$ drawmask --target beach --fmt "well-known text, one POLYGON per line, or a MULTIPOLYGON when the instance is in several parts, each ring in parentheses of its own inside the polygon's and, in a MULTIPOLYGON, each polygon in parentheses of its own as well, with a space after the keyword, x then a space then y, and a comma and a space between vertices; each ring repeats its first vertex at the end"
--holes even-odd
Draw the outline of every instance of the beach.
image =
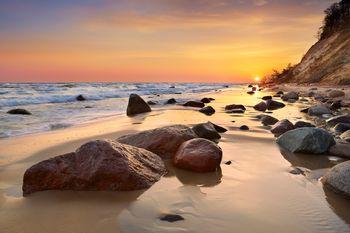
MULTIPOLYGON (((247 94, 247 85, 238 85, 218 91, 206 92, 190 96, 196 99, 210 97, 216 100, 208 104, 217 111, 212 117, 201 113, 196 108, 188 108, 178 105, 164 105, 154 108, 152 112, 130 117, 120 114, 62 129, 0 139, 0 233, 26 233, 49 232, 57 233, 122 232, 244 232, 350 232, 350 201, 325 189, 319 179, 334 165, 343 161, 343 158, 327 155, 295 154, 281 150, 276 143, 269 126, 264 126, 255 117, 260 114, 253 108, 263 96, 275 94, 267 90, 258 91, 251 95, 247 94), (209 121, 229 130, 222 134, 218 145, 222 148, 223 156, 220 168, 215 172, 202 174, 178 169, 166 161, 167 174, 147 190, 118 192, 48 191, 34 193, 27 197, 22 197, 22 181, 25 170, 36 163, 46 159, 73 151, 86 142, 97 139, 115 139, 123 135, 175 124, 191 126, 209 121), (244 114, 235 113, 227 114, 224 109, 228 104, 243 104, 247 109, 244 114), (181 215, 185 220, 171 223, 158 220, 159 216, 168 213, 181 215), (310 170, 302 176, 289 173, 295 167, 302 167, 310 170), (241 125, 248 125, 249 131, 240 130, 241 125)), ((288 119, 293 123, 299 120, 310 121, 300 110, 313 104, 312 98, 306 97, 309 101, 286 102, 286 107, 268 113, 278 119, 288 119)), ((171 97, 177 98, 175 94, 171 97)))

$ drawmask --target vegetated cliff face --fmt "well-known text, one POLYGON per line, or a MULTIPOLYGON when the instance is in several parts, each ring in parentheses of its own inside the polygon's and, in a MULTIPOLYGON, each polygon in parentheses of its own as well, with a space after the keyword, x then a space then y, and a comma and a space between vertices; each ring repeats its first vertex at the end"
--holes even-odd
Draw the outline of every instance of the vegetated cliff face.
POLYGON ((329 37, 319 41, 314 45, 313 45, 302 59, 301 62, 294 67, 288 80, 283 80, 286 81, 296 83, 314 83, 340 85, 350 85, 350 29, 345 29, 335 33, 329 37))

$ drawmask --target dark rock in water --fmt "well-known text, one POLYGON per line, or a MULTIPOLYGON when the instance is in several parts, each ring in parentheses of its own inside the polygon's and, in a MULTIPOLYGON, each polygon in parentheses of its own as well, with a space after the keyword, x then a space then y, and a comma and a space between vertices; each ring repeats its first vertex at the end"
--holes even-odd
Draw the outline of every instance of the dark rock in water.
POLYGON ((291 130, 281 135, 277 140, 277 144, 289 151, 295 153, 301 152, 306 153, 317 154, 321 154, 327 152, 329 148, 335 144, 335 141, 333 137, 330 133, 323 129, 317 128, 296 128, 298 129, 291 130))
POLYGON ((340 90, 333 90, 329 92, 328 96, 332 98, 336 98, 343 97, 345 96, 345 92, 344 92, 340 90))
POLYGON ((94 107, 91 106, 85 106, 86 109, 90 109, 94 107))
POLYGON ((148 188, 160 179, 166 172, 163 161, 155 154, 143 149, 107 140, 96 140, 83 145, 75 152, 59 156, 46 160, 34 165, 25 172, 23 180, 23 195, 28 195, 35 192, 47 190, 62 190, 105 191, 121 191, 138 190, 148 188))
POLYGON ((248 91, 247 94, 252 95, 256 92, 253 91, 248 91))
POLYGON ((77 101, 84 101, 87 99, 82 95, 78 95, 76 98, 77 101))
POLYGON ((147 104, 150 105, 156 105, 157 103, 158 102, 151 101, 147 101, 147 104))
POLYGON ((243 131, 245 131, 249 130, 249 127, 245 125, 242 125, 239 129, 243 131))
POLYGON ((18 115, 32 115, 32 113, 27 110, 23 109, 12 109, 6 112, 9 114, 18 115))
POLYGON ((215 124, 209 121, 208 123, 212 124, 217 132, 222 133, 224 133, 228 131, 227 129, 221 126, 215 124))
POLYGON ((276 101, 272 100, 268 100, 266 101, 267 109, 270 110, 276 110, 282 108, 284 108, 286 105, 283 103, 276 101))
POLYGON ((338 125, 337 123, 333 129, 337 134, 341 134, 348 130, 350 130, 350 123, 338 123, 338 125))
POLYGON ((246 110, 245 106, 244 106, 240 104, 233 104, 225 106, 225 110, 227 111, 232 110, 238 110, 236 109, 240 110, 244 110, 244 111, 246 110))
POLYGON ((276 124, 279 120, 271 116, 267 115, 262 115, 260 119, 263 125, 266 126, 272 125, 276 124))
POLYGON ((192 127, 193 131, 201 138, 203 138, 211 140, 216 140, 221 138, 220 134, 218 132, 215 128, 213 124, 210 122, 206 122, 208 123, 204 123, 198 124, 192 127))
POLYGON ((298 100, 299 98, 299 94, 295 92, 291 91, 293 92, 289 92, 285 94, 283 94, 282 99, 284 101, 294 100, 298 100))
POLYGON ((231 165, 232 163, 232 161, 228 161, 224 163, 227 165, 231 165))
POLYGON ((343 144, 337 143, 337 144, 333 146, 329 149, 329 153, 334 156, 349 158, 350 160, 350 144, 343 144))
POLYGON ((345 197, 350 197, 350 161, 346 161, 339 164, 335 166, 327 172, 325 176, 321 179, 322 183, 328 188, 335 192, 347 196, 345 197))
POLYGON ((230 110, 227 110, 226 113, 233 114, 244 114, 245 112, 245 110, 239 109, 234 109, 230 110))
POLYGON ((158 155, 163 158, 170 157, 175 154, 179 146, 184 142, 191 139, 198 137, 192 129, 184 125, 174 125, 170 126, 148 130, 133 134, 123 136, 118 138, 117 141, 126 144, 134 146, 148 150, 158 155))
POLYGON ((302 121, 297 121, 294 125, 295 128, 311 127, 315 127, 316 126, 308 122, 302 121))
POLYGON ((294 129, 295 128, 294 126, 289 120, 285 119, 278 122, 272 127, 271 132, 275 135, 273 136, 278 137, 283 134, 289 131, 294 129))
POLYGON ((252 88, 253 86, 254 85, 250 84, 249 83, 248 88, 252 88))
POLYGON ((339 123, 350 123, 350 115, 346 114, 342 115, 341 115, 330 118, 326 120, 327 125, 330 126, 334 126, 339 123))
POLYGON ((175 87, 176 86, 171 86, 168 88, 174 89, 175 87))
POLYGON ((255 105, 254 108, 255 110, 260 111, 266 111, 267 109, 267 104, 264 102, 260 102, 260 103, 255 105))
POLYGON ((186 107, 191 107, 202 108, 206 105, 204 103, 196 101, 189 101, 184 104, 182 105, 186 107))
POLYGON ((339 109, 342 108, 342 103, 339 99, 338 101, 335 101, 331 103, 330 108, 330 109, 334 111, 339 109))
POLYGON ((165 104, 174 104, 178 102, 173 98, 170 98, 172 99, 167 100, 165 104))
POLYGON ((127 115, 130 116, 142 113, 150 112, 151 110, 150 106, 138 95, 136 94, 131 94, 129 98, 129 100, 127 108, 127 115))
POLYGON ((304 113, 308 113, 309 109, 310 108, 303 108, 305 109, 301 109, 300 112, 304 113))
POLYGON ((222 150, 218 145, 213 142, 206 139, 200 138, 196 139, 192 139, 183 143, 178 150, 174 157, 173 162, 176 167, 191 171, 204 173, 207 172, 215 172, 220 165, 222 158, 222 150))
POLYGON ((313 116, 320 116, 326 114, 332 114, 332 112, 327 106, 321 105, 316 105, 311 107, 310 107, 308 111, 308 115, 313 116))
POLYGON ((285 93, 283 91, 279 91, 275 94, 279 95, 283 95, 285 93))
POLYGON ((212 100, 208 98, 205 98, 201 99, 201 102, 204 103, 210 103, 211 101, 212 100))
POLYGON ((214 108, 210 106, 207 106, 203 108, 198 111, 207 115, 213 115, 215 113, 215 109, 214 108))
POLYGON ((185 220, 181 215, 173 214, 165 214, 161 216, 160 215, 160 220, 162 221, 173 222, 185 220))
POLYGON ((340 135, 340 138, 348 142, 350 142, 350 130, 348 130, 346 131, 340 135))
POLYGON ((264 100, 272 100, 272 96, 265 96, 261 98, 264 100))

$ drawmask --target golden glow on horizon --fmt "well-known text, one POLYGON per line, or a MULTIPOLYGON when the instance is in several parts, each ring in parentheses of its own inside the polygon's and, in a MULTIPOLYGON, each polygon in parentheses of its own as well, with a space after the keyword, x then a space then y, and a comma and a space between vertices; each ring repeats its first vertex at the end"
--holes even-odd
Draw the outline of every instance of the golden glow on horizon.
MULTIPOLYGON (((40 22, 36 26, 33 22, 28 26, 22 18, 17 19, 22 27, 11 28, 12 23, 9 23, 9 30, 0 35, 0 82, 81 81, 120 81, 141 82, 164 81, 177 82, 252 82, 259 82, 261 77, 275 69, 283 69, 287 64, 299 62, 302 56, 316 40, 315 35, 322 21, 323 11, 329 4, 321 3, 310 5, 296 4, 291 0, 283 3, 266 1, 261 5, 250 5, 249 1, 234 1, 222 0, 219 4, 214 1, 204 1, 151 0, 147 1, 147 11, 141 10, 142 1, 119 0, 125 4, 113 4, 113 1, 93 7, 69 7, 69 11, 60 11, 54 7, 47 10, 58 10, 54 14, 57 18, 32 18, 40 22)), ((17 12, 7 12, 10 18, 23 14, 30 20, 33 16, 25 12, 17 12)))

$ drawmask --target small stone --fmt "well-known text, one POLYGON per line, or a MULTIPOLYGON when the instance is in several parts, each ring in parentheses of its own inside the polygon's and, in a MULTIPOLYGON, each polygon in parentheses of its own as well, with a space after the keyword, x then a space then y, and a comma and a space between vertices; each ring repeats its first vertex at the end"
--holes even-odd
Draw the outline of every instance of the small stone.
POLYGON ((243 105, 239 104, 233 104, 225 106, 225 110, 227 111, 232 110, 238 110, 236 109, 240 110, 244 110, 245 111, 246 109, 243 105))
POLYGON ((160 215, 160 220, 162 221, 173 222, 186 220, 180 215, 174 214, 165 214, 161 216, 160 215))
POLYGON ((224 163, 227 165, 231 165, 232 163, 232 161, 228 161, 224 163))
POLYGON ((196 101, 189 101, 184 104, 182 105, 186 107, 191 107, 202 108, 206 105, 204 103, 196 101))
POLYGON ((249 129, 249 127, 245 125, 242 125, 239 129, 243 131, 248 131, 249 129))
POLYGON ((254 108, 255 110, 264 112, 265 111, 267 110, 267 104, 265 102, 261 102, 257 104, 254 106, 254 108))
POLYGON ((200 100, 202 101, 200 102, 205 103, 209 103, 212 101, 208 98, 204 98, 200 100))
POLYGON ((28 111, 24 109, 12 109, 6 112, 9 114, 18 115, 30 115, 32 114, 28 111))
POLYGON ((261 100, 272 100, 272 96, 265 96, 261 98, 263 99, 261 100))
POLYGON ((167 100, 165 104, 173 104, 177 103, 176 99, 172 98, 168 100, 167 100))
POLYGON ((214 108, 210 106, 207 106, 203 108, 198 111, 209 116, 214 114, 215 113, 215 109, 214 108))
POLYGON ((156 105, 157 103, 153 101, 147 101, 147 104, 150 105, 156 105))
POLYGON ((78 95, 76 98, 77 101, 84 101, 87 99, 82 95, 78 95))

